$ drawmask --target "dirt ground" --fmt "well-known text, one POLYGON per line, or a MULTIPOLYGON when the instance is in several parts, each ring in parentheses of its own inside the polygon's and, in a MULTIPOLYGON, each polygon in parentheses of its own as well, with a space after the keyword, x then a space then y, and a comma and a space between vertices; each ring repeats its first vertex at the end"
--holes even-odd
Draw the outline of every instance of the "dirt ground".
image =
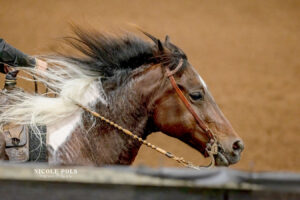
MULTIPOLYGON (((283 1, 239 0, 217 1, 191 0, 187 1, 177 0, 148 0, 144 1, 136 0, 127 1, 119 0, 112 1, 82 0, 54 0, 50 1, 16 0, 14 1, 0 1, 0 36, 16 47, 30 54, 43 54, 51 52, 59 43, 58 38, 64 36, 70 32, 69 23, 79 24, 105 30, 109 28, 119 29, 129 23, 135 23, 154 35, 162 38, 167 34, 171 35, 171 40, 185 51, 190 61, 206 81, 217 102, 244 141, 246 148, 239 163, 231 167, 236 169, 262 171, 270 170, 291 171, 300 171, 300 119, 300 25, 300 1, 287 0, 283 1)), ((199 153, 179 141, 159 133, 155 133, 149 137, 149 141, 198 164, 209 163, 199 153)), ((155 167, 166 166, 178 166, 177 164, 150 150, 143 147, 133 165, 146 165, 155 167)))

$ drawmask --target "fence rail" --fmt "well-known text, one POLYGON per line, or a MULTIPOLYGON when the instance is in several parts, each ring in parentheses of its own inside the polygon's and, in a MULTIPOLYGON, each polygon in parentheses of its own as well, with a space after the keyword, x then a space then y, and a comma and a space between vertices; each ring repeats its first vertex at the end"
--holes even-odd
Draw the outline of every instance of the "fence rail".
POLYGON ((7 163, 2 163, 0 166, 0 199, 41 199, 45 200, 52 199, 93 199, 101 197, 103 199, 178 199, 186 198, 191 199, 216 199, 220 200, 241 199, 300 199, 300 174, 294 173, 284 173, 266 172, 262 173, 246 172, 239 171, 226 168, 217 168, 209 170, 195 171, 196 170, 177 168, 166 168, 152 169, 148 168, 114 167, 105 167, 101 168, 89 167, 66 166, 60 167, 50 167, 46 165, 39 165, 25 164, 20 165, 7 163))

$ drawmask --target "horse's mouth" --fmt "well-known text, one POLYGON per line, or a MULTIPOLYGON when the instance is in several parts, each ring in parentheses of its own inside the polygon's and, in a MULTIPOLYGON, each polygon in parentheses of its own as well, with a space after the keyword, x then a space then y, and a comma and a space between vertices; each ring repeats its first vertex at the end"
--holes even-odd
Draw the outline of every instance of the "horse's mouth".
POLYGON ((229 166, 230 164, 228 160, 225 155, 220 152, 219 151, 217 155, 214 155, 215 161, 216 166, 229 166))
POLYGON ((218 151, 219 152, 215 155, 214 156, 216 166, 228 166, 237 163, 240 159, 240 151, 239 153, 233 152, 225 152, 223 148, 219 146, 218 151))

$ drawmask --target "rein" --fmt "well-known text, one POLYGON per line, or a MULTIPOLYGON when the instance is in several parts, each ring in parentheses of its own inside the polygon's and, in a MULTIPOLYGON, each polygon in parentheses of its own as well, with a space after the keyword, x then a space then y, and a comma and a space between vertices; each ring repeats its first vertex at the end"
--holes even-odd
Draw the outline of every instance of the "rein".
POLYGON ((210 153, 217 154, 217 145, 217 141, 215 136, 208 126, 206 126, 203 120, 201 120, 181 90, 178 86, 173 75, 177 72, 179 71, 183 64, 183 59, 180 59, 179 63, 175 69, 171 71, 169 68, 166 68, 166 75, 169 79, 171 83, 171 84, 179 97, 189 111, 193 116, 197 123, 203 131, 203 132, 208 139, 209 141, 204 148, 208 154, 210 153), (210 149, 213 147, 214 150, 208 150, 210 149))
POLYGON ((183 157, 179 157, 161 148, 156 146, 136 135, 127 129, 126 129, 119 125, 104 117, 98 113, 89 109, 81 104, 77 103, 75 103, 76 105, 89 113, 95 117, 96 117, 112 126, 121 131, 125 134, 137 140, 148 147, 151 148, 160 153, 171 159, 172 159, 185 166, 185 167, 192 168, 198 170, 199 170, 202 168, 210 168, 215 166, 215 164, 213 156, 210 158, 212 158, 212 162, 207 166, 203 167, 200 167, 195 165, 191 162, 190 161, 186 161, 183 157))
POLYGON ((137 140, 148 147, 149 147, 171 159, 172 159, 185 166, 191 168, 198 170, 205 168, 210 168, 215 166, 215 162, 214 155, 218 154, 218 149, 217 142, 216 138, 212 132, 205 124, 196 113, 189 102, 186 98, 183 93, 177 85, 173 75, 181 68, 184 60, 180 59, 179 63, 175 69, 171 71, 168 67, 166 70, 166 75, 169 79, 173 87, 178 95, 189 111, 193 116, 200 127, 203 131, 206 136, 209 140, 209 141, 204 148, 206 152, 209 156, 212 162, 207 166, 202 167, 194 165, 191 161, 186 161, 183 157, 179 157, 163 149, 152 144, 119 125, 108 119, 96 112, 91 110, 85 106, 77 102, 75 102, 76 105, 89 113, 94 116, 123 132, 125 134, 137 140))

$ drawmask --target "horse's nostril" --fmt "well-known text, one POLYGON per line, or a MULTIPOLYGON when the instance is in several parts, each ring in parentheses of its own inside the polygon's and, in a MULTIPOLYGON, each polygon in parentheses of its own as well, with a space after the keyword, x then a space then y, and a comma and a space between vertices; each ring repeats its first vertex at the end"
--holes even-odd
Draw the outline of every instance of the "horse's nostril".
POLYGON ((239 152, 243 151, 244 147, 244 145, 242 141, 238 140, 233 143, 233 147, 232 147, 234 151, 241 151, 239 152))

